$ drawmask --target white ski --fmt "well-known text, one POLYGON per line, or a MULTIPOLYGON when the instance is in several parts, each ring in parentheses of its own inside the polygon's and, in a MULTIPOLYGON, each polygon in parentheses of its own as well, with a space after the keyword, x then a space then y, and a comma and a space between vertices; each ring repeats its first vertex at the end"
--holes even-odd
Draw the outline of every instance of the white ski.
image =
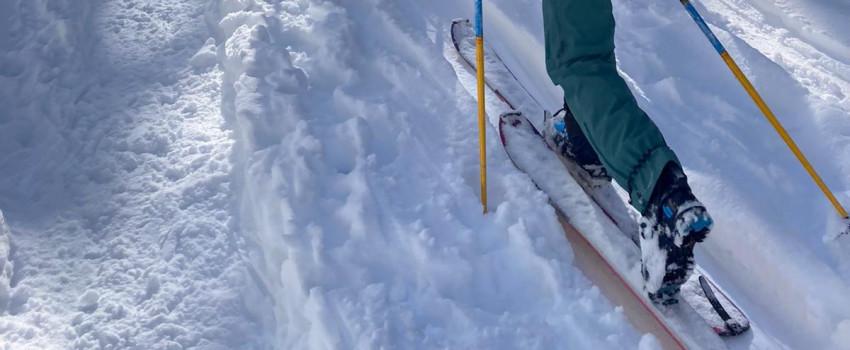
MULTIPOLYGON (((488 110, 502 116, 497 119, 490 114, 490 124, 499 125, 502 141, 508 154, 518 167, 529 175, 538 187, 548 194, 553 204, 579 233, 630 289, 636 298, 660 320, 682 347, 725 348, 724 344, 716 335, 737 335, 749 329, 749 321, 744 314, 709 277, 699 266, 682 288, 681 297, 685 302, 672 307, 662 307, 652 304, 642 291, 642 279, 640 275, 640 253, 637 243, 637 226, 634 218, 612 185, 592 188, 579 177, 574 178, 575 165, 550 150, 532 123, 517 111, 542 119, 543 108, 527 90, 493 50, 487 47, 485 66, 487 77, 488 110)), ((451 36, 459 64, 473 76, 475 72, 475 52, 474 35, 469 21, 460 19, 452 23, 451 36)))

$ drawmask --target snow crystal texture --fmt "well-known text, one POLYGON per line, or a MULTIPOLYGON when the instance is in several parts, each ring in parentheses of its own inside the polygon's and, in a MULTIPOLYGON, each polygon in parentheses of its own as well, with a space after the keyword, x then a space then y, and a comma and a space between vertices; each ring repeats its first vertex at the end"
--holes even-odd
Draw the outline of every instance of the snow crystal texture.
MULTIPOLYGON (((493 128, 488 128, 490 215, 481 215, 474 101, 444 56, 451 19, 472 16, 470 0, 187 0, 0 0, 0 205, 8 228, 0 231, 0 349, 145 349, 434 348, 655 348, 659 341, 634 330, 618 307, 609 302, 572 264, 572 253, 548 200, 505 156, 493 128)), ((850 242, 830 234, 831 210, 678 5, 647 0, 615 1, 619 66, 638 98, 683 161, 696 192, 716 220, 715 231, 697 251, 697 258, 752 318, 760 331, 726 343, 731 348, 849 348, 850 242)), ((849 7, 840 0, 705 0, 696 4, 844 203, 850 204, 850 53, 849 7)), ((540 0, 486 0, 486 38, 544 107, 557 110, 561 97, 545 73, 540 0)))

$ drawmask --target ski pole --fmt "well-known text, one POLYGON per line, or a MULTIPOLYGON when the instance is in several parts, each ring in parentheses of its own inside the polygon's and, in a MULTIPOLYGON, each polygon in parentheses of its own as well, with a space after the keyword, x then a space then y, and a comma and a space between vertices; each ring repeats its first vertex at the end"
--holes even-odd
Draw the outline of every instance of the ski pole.
POLYGON ((476 45, 477 86, 478 102, 478 121, 479 137, 480 171, 481 201, 484 214, 488 213, 487 198, 486 134, 485 123, 486 114, 485 107, 485 83, 484 50, 483 27, 483 11, 482 0, 475 0, 475 23, 476 45))
MULTIPOLYGON (((839 216, 844 220, 844 223, 850 225, 850 216, 825 183, 782 125, 758 92, 719 40, 711 30, 690 0, 679 0, 710 42, 737 79, 758 107, 790 149, 814 181, 834 207, 839 216)), ((850 226, 849 226, 839 235, 850 234, 850 226)))

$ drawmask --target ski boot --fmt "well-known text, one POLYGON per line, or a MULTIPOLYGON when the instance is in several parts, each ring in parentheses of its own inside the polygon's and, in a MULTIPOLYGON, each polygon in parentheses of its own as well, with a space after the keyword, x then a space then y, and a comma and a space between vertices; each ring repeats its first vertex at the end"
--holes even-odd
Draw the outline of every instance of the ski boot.
POLYGON ((549 111, 544 111, 544 119, 543 136, 548 146, 567 160, 574 166, 568 166, 568 170, 576 177, 592 188, 597 188, 611 183, 611 178, 579 126, 568 106, 564 105, 564 107, 553 115, 549 111))
POLYGON ((678 165, 670 164, 664 170, 657 184, 645 213, 640 222, 640 245, 642 257, 641 271, 644 279, 644 288, 653 303, 664 305, 672 305, 678 303, 678 295, 681 285, 686 282, 694 266, 693 249, 696 243, 703 241, 712 228, 713 222, 706 209, 695 197, 687 183, 687 179, 678 165))

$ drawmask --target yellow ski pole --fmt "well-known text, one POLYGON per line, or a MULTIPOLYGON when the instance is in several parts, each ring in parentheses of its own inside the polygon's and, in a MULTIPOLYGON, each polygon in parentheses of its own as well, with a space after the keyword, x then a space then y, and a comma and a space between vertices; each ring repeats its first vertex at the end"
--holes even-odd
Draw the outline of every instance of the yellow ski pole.
MULTIPOLYGON (((761 111, 778 133, 811 177, 833 206, 838 214, 844 221, 845 224, 850 225, 850 218, 847 212, 828 187, 776 117, 772 111, 740 68, 719 40, 711 30, 697 10, 689 0, 679 0, 682 4, 735 76, 761 111)), ((844 228, 840 235, 850 234, 850 226, 844 228)))
POLYGON ((483 11, 482 0, 475 0, 476 14, 475 19, 477 82, 478 108, 479 149, 480 155, 480 173, 481 201, 484 213, 488 213, 487 197, 486 134, 486 128, 485 121, 486 117, 485 104, 485 81, 484 50, 483 27, 483 11))

